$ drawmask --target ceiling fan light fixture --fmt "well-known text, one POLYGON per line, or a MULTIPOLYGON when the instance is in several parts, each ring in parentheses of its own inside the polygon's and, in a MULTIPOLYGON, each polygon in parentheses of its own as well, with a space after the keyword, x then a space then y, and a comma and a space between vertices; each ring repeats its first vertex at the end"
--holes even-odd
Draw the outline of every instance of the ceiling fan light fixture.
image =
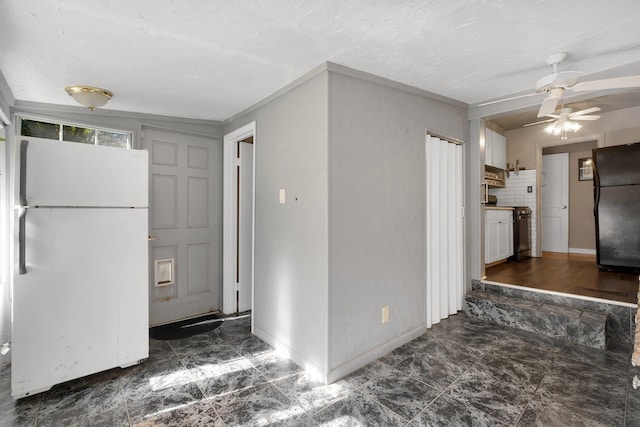
POLYGON ((105 105, 113 96, 112 92, 98 87, 77 85, 79 86, 69 86, 65 88, 65 91, 77 102, 93 111, 97 108, 105 105))
POLYGON ((567 140, 567 132, 575 132, 581 129, 583 127, 575 121, 559 119, 545 127, 544 131, 549 134, 557 136, 560 135, 562 140, 567 140))

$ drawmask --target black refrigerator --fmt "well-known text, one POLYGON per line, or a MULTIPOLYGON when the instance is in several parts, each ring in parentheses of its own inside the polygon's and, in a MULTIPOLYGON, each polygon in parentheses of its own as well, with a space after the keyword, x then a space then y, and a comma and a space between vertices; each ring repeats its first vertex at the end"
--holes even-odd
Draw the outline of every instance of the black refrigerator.
POLYGON ((597 263, 600 270, 631 272, 640 272, 640 143, 594 149, 592 153, 594 180, 594 207, 596 234, 597 263))

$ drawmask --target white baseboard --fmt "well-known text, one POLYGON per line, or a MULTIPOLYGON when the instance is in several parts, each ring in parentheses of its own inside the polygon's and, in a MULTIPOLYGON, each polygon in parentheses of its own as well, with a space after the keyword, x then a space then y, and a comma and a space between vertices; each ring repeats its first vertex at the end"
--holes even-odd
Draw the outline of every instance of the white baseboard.
POLYGON ((569 249, 569 253, 579 254, 596 255, 596 250, 594 249, 571 248, 570 248, 569 249))
POLYGON ((327 384, 330 384, 347 375, 389 353, 396 348, 409 342, 421 335, 426 331, 426 325, 422 325, 398 337, 355 358, 335 368, 329 370, 327 374, 327 384))

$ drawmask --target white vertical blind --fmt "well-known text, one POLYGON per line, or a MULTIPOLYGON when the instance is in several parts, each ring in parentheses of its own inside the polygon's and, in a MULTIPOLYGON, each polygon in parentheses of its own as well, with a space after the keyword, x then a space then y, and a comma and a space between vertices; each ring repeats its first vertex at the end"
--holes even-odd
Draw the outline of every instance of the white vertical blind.
POLYGON ((462 146, 448 142, 427 134, 426 141, 426 283, 427 328, 461 309, 464 295, 463 273, 464 263, 463 240, 463 187, 462 146))

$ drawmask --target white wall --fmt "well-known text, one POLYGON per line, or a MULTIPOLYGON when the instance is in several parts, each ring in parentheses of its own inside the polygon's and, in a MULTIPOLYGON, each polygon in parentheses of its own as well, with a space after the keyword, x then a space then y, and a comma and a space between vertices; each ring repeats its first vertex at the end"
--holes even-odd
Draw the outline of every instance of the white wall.
POLYGON ((336 378, 378 357, 407 341, 426 327, 425 248, 425 129, 464 140, 468 137, 467 108, 431 99, 418 93, 400 89, 384 82, 331 72, 329 88, 330 133, 329 246, 330 285, 329 292, 329 356, 330 378, 336 378), (381 309, 388 305, 390 309, 390 322, 381 324, 381 309))
POLYGON ((324 71, 279 92, 277 96, 235 119, 224 127, 224 133, 228 133, 252 121, 256 121, 255 153, 255 211, 254 334, 271 344, 288 351, 293 360, 302 366, 326 374, 327 364, 328 254, 328 128, 328 73, 324 71), (279 204, 279 189, 286 189, 286 204, 279 204))

